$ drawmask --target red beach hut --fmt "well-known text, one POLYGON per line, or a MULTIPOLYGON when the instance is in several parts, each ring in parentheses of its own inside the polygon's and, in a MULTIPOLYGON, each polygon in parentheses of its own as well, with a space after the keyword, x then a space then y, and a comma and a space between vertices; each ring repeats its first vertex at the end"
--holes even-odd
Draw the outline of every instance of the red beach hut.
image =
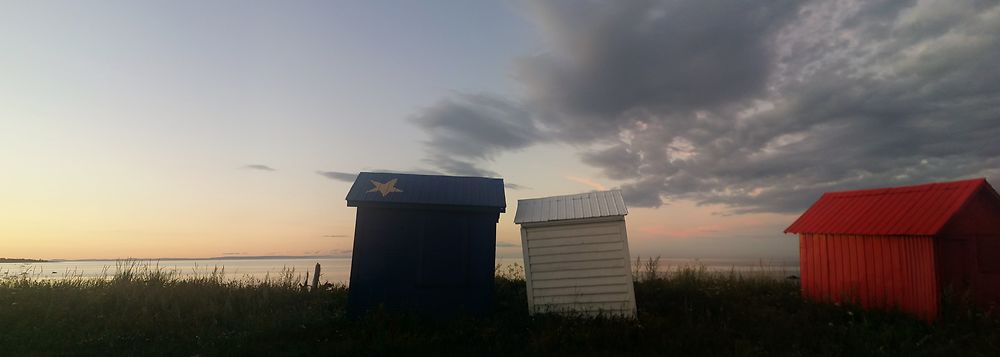
POLYGON ((985 307, 996 306, 1000 301, 1000 196, 984 178, 901 187, 826 193, 784 231, 799 235, 802 294, 807 299, 830 302, 853 301, 867 308, 899 308, 927 320, 934 320, 938 314, 941 293, 946 289, 962 292, 970 291, 975 302, 985 307))

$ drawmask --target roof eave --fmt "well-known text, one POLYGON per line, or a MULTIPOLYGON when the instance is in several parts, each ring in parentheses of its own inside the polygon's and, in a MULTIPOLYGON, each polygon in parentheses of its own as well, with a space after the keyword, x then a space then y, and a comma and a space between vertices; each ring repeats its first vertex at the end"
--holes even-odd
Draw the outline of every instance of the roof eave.
POLYGON ((606 216, 582 218, 539 221, 516 221, 513 223, 527 227, 533 227, 553 225, 579 224, 584 223, 597 223, 604 222, 625 221, 625 215, 615 215, 613 216, 606 216))
POLYGON ((414 209, 454 210, 470 211, 493 212, 505 213, 505 206, 492 206, 470 205, 448 205, 438 204, 416 203, 384 202, 363 201, 347 200, 347 207, 365 208, 368 207, 387 208, 414 209))

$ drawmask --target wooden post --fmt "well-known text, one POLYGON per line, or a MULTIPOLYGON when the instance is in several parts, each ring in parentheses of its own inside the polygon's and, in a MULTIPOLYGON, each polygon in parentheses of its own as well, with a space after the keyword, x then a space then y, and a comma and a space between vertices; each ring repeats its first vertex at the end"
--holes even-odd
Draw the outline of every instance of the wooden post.
POLYGON ((316 291, 319 285, 319 279, 321 272, 321 267, 319 263, 317 263, 315 267, 315 270, 313 278, 312 287, 313 291, 316 291))

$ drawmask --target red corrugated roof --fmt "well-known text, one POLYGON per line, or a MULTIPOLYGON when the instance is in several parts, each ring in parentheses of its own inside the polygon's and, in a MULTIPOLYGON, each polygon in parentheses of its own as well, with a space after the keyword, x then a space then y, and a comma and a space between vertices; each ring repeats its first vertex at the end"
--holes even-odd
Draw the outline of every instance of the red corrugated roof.
POLYGON ((793 223, 784 233, 842 234, 871 235, 933 235, 938 233, 951 218, 976 191, 984 186, 996 195, 984 178, 900 187, 826 193, 793 223))

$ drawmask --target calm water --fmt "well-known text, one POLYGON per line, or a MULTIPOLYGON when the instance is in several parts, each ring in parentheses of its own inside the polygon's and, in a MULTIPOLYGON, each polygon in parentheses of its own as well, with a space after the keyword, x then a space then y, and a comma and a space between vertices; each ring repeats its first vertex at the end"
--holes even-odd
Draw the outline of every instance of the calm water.
MULTIPOLYGON (((141 261, 141 263, 171 271, 183 277, 209 275, 216 268, 224 269, 224 276, 229 279, 239 279, 250 277, 261 279, 278 277, 286 270, 291 270, 304 281, 306 271, 311 275, 316 263, 322 265, 321 281, 334 283, 349 281, 350 258, 303 258, 295 259, 196 260, 141 261)), ((89 278, 105 277, 114 274, 118 262, 111 260, 99 260, 97 261, 74 261, 31 263, 0 263, 0 277, 26 273, 32 277, 46 279, 59 279, 78 276, 89 278)))
MULTIPOLYGON (((318 262, 322 267, 321 282, 344 283, 349 281, 351 260, 347 258, 300 258, 296 259, 195 260, 144 261, 142 262, 174 272, 181 276, 209 275, 216 267, 224 269, 225 277, 230 279, 278 277, 284 270, 293 270, 294 274, 304 281, 306 271, 311 273, 318 262)), ((33 277, 43 279, 61 279, 69 277, 81 277, 96 278, 110 276, 116 271, 117 262, 109 260, 101 261, 75 261, 32 263, 0 263, 0 278, 27 274, 33 277)), ((662 272, 686 266, 704 266, 708 271, 723 272, 731 271, 744 272, 767 272, 779 277, 790 275, 798 275, 798 262, 789 260, 727 259, 661 259, 659 267, 662 272)), ((524 264, 521 258, 497 258, 497 265, 524 264)))

